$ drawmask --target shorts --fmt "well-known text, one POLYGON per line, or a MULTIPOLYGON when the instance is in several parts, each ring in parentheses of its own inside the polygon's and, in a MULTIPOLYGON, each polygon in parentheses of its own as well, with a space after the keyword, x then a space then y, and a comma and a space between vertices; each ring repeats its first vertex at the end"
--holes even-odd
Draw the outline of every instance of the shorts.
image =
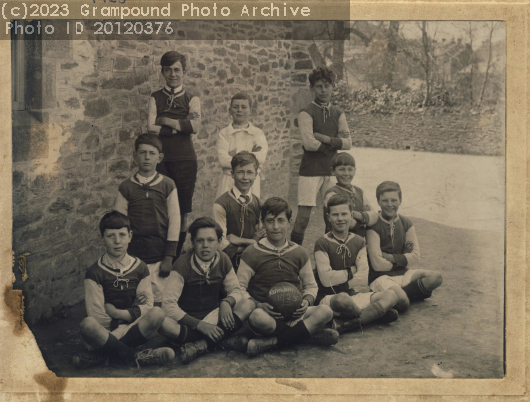
POLYGON ((181 161, 169 161, 158 164, 156 170, 160 173, 172 179, 175 183, 177 190, 181 215, 182 214, 192 212, 192 205, 193 197, 197 175, 197 160, 185 160, 181 161))
POLYGON ((147 264, 150 273, 150 277, 154 299, 154 303, 161 303, 163 300, 163 295, 169 276, 162 279, 159 275, 159 269, 161 262, 160 260, 159 262, 151 264, 147 264))
POLYGON ((316 206, 317 195, 320 191, 321 198, 324 199, 325 192, 330 188, 336 184, 336 178, 331 176, 299 176, 298 187, 298 206, 308 206, 312 207, 316 206))
POLYGON ((387 290, 392 287, 396 286, 403 287, 409 284, 411 281, 412 276, 415 272, 415 270, 408 270, 404 275, 396 276, 392 276, 384 275, 379 277, 373 281, 370 285, 370 289, 375 292, 379 292, 387 290))
MULTIPOLYGON (((290 320, 281 320, 275 319, 276 324, 276 328, 272 334, 267 336, 276 336, 284 332, 290 328, 295 326, 296 324, 304 319, 307 313, 317 308, 316 306, 310 306, 302 316, 298 318, 290 320)), ((262 336, 263 335, 255 332, 258 335, 262 336)))
POLYGON ((200 321, 202 321, 206 323, 214 325, 218 325, 219 319, 219 308, 217 308, 213 310, 206 316, 200 321))
MULTIPOLYGON (((138 317, 134 322, 125 324, 121 324, 115 329, 113 331, 109 331, 110 335, 111 334, 119 340, 119 339, 123 338, 130 329, 140 321, 142 317, 138 317)), ((89 351, 91 351, 97 349, 99 349, 85 342, 83 342, 89 351)))
MULTIPOLYGON (((358 293, 352 296, 350 296, 353 302, 359 311, 361 311, 368 307, 371 303, 371 297, 375 292, 367 292, 365 293, 358 293)), ((335 295, 327 295, 320 301, 319 305, 326 305, 330 306, 330 300, 335 295)), ((334 312, 335 317, 341 314, 334 312)))

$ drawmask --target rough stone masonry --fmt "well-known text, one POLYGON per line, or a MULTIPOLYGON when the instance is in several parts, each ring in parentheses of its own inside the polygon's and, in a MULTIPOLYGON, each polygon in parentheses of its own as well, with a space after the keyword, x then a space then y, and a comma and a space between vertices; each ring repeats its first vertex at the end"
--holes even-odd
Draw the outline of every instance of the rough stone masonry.
POLYGON ((23 281, 21 273, 15 264, 16 288, 22 289, 25 297, 26 319, 29 323, 60 312, 61 308, 75 304, 84 298, 83 282, 85 271, 102 253, 98 224, 100 217, 112 207, 119 183, 130 176, 136 170, 132 156, 134 139, 147 129, 147 105, 150 94, 163 86, 159 63, 162 53, 175 49, 188 56, 188 68, 185 77, 185 89, 200 94, 202 110, 202 130, 193 138, 198 157, 199 171, 194 200, 193 218, 210 214, 221 170, 217 161, 216 144, 218 132, 230 122, 228 107, 231 96, 238 91, 247 92, 253 99, 251 121, 266 133, 270 149, 263 170, 262 197, 288 196, 290 180, 296 179, 301 153, 300 137, 296 122, 299 108, 310 100, 307 76, 314 64, 308 49, 313 42, 296 40, 292 22, 266 22, 244 23, 210 21, 181 23, 174 32, 172 40, 102 40, 89 35, 86 40, 28 41, 25 50, 25 110, 13 112, 13 248, 15 259, 27 252, 27 280, 23 281))

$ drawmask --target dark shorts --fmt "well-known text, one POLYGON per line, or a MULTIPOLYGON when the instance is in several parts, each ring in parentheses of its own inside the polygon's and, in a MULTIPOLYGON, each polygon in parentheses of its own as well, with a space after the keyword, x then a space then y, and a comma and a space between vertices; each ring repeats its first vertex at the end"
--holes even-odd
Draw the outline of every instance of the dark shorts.
POLYGON ((181 215, 182 214, 192 212, 192 202, 195 186, 197 174, 197 160, 186 160, 182 161, 177 161, 163 162, 157 165, 157 171, 162 174, 172 179, 175 183, 177 190, 181 215))

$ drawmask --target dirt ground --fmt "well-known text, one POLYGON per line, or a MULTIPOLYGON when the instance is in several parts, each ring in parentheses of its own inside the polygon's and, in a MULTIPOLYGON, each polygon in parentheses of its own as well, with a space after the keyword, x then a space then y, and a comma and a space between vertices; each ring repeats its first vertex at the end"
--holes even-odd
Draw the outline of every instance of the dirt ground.
MULTIPOLYGON (((414 304, 396 322, 386 325, 368 325, 363 330, 342 335, 336 346, 325 348, 305 344, 275 352, 267 353, 252 359, 243 354, 231 351, 217 351, 201 357, 185 366, 177 359, 166 367, 144 367, 138 372, 136 367, 106 366, 79 371, 71 365, 71 356, 84 348, 79 335, 78 325, 85 316, 84 304, 72 307, 64 316, 31 328, 48 367, 59 376, 78 377, 248 377, 271 378, 431 378, 451 375, 455 378, 502 378, 504 374, 503 357, 503 307, 504 293, 503 238, 498 232, 454 228, 420 219, 413 219, 420 244, 422 267, 441 271, 445 281, 431 298, 414 304)), ((320 207, 315 210, 303 245, 312 251, 315 240, 322 234, 323 221, 320 207)), ((162 337, 155 337, 145 346, 156 347, 166 343, 162 337)))

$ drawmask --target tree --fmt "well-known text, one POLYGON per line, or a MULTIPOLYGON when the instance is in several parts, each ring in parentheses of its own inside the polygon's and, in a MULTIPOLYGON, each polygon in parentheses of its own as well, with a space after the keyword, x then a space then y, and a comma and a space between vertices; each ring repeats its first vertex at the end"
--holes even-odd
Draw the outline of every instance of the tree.
POLYGON ((492 62, 491 64, 492 54, 492 39, 493 33, 497 25, 495 21, 491 21, 489 25, 489 40, 488 53, 488 57, 485 74, 481 90, 479 104, 482 104, 484 97, 485 90, 488 80, 489 76, 489 72, 492 62))

